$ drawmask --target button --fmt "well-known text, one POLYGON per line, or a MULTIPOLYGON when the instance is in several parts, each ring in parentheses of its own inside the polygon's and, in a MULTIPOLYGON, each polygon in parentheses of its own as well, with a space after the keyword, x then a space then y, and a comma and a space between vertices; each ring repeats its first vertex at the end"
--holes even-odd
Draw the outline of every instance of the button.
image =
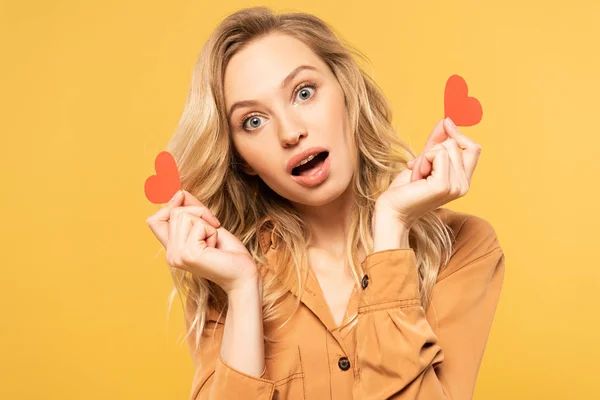
POLYGON ((345 371, 349 369, 350 367, 350 362, 347 357, 341 357, 338 362, 338 365, 341 370, 345 371))
POLYGON ((368 285, 369 280, 368 275, 364 275, 363 279, 362 280, 362 288, 365 289, 368 285))

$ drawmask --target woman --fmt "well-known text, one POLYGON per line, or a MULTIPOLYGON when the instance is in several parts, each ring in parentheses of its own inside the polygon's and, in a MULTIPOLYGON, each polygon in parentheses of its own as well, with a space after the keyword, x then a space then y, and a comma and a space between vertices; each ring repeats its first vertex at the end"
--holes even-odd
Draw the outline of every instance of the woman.
POLYGON ((263 7, 244 9, 226 18, 209 38, 197 62, 183 116, 168 148, 177 161, 184 190, 146 221, 165 248, 176 291, 185 298, 186 337, 195 368, 191 399, 471 399, 499 296, 504 274, 504 256, 493 227, 482 218, 439 207, 466 194, 482 147, 461 133, 448 119, 438 122, 419 158, 397 135, 391 124, 391 109, 379 88, 351 57, 361 55, 342 42, 325 23, 310 14, 275 14, 263 7))

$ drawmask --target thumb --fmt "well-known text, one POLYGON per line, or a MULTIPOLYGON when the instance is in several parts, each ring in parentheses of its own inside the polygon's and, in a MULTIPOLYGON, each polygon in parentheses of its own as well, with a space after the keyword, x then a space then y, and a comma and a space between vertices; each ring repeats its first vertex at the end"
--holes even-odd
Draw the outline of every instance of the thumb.
POLYGON ((152 231, 164 247, 167 248, 169 223, 168 222, 170 218, 170 213, 173 208, 180 205, 184 197, 180 189, 163 207, 162 207, 146 220, 147 223, 152 231))
POLYGON ((422 155, 433 149, 436 145, 440 144, 449 138, 444 128, 444 119, 441 119, 435 126, 427 139, 423 150, 418 160, 414 163, 411 178, 411 182, 422 179, 430 174, 432 166, 431 161, 422 155))
POLYGON ((188 237, 188 242, 193 245, 198 246, 203 250, 207 247, 216 247, 218 233, 217 229, 212 226, 201 218, 195 218, 193 226, 188 237))
POLYGON ((185 196, 184 197, 183 206, 186 206, 203 205, 196 197, 189 192, 183 189, 181 191, 183 192, 185 196))
MULTIPOLYGON (((186 246, 199 249, 199 251, 194 252, 194 263, 197 268, 204 271, 213 270, 230 262, 228 255, 222 251, 217 249, 216 245, 219 231, 199 217, 194 223, 187 240, 186 246)), ((212 280, 211 277, 206 277, 212 280)))
POLYGON ((412 161, 412 163, 409 168, 411 171, 410 183, 419 180, 423 178, 422 167, 421 169, 423 158, 424 158, 422 154, 416 158, 412 161))
POLYGON ((169 219, 170 213, 173 208, 180 205, 184 197, 182 194, 183 190, 178 190, 174 195, 166 204, 153 215, 153 219, 159 222, 167 222, 169 219))

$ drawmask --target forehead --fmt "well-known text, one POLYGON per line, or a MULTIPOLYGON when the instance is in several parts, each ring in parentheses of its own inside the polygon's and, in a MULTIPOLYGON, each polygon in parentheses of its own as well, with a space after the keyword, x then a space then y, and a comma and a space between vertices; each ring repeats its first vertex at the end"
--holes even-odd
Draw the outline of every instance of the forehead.
POLYGON ((271 34, 250 43, 232 57, 225 70, 224 85, 225 96, 227 105, 239 100, 251 100, 278 89, 283 79, 297 66, 305 64, 312 65, 323 73, 325 64, 308 46, 298 39, 282 34, 271 34))

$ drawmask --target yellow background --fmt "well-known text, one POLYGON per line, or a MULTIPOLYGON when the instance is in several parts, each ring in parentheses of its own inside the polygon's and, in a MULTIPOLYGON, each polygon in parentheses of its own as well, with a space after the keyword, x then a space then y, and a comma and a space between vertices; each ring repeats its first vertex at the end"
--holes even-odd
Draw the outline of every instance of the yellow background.
POLYGON ((482 122, 462 131, 483 145, 482 155, 468 195, 446 206, 484 217, 494 225, 506 254, 507 269, 503 292, 475 390, 475 399, 592 399, 600 392, 598 328, 600 279, 598 255, 598 185, 600 62, 600 2, 594 0, 561 2, 510 0, 499 2, 463 1, 346 1, 342 3, 319 1, 216 2, 200 1, 4 1, 0 2, 0 81, 2 196, 2 276, 0 321, 0 399, 187 399, 194 370, 185 344, 177 344, 184 327, 178 299, 167 320, 167 300, 172 284, 160 245, 144 222, 159 206, 147 202, 142 188, 146 177, 154 173, 154 157, 163 149, 179 118, 188 90, 194 61, 210 32, 224 16, 243 6, 264 4, 280 11, 307 11, 325 19, 371 59, 375 78, 393 103, 395 126, 418 153, 435 122, 443 116, 443 91, 446 78, 457 73, 467 80, 470 95, 480 99, 484 110, 482 122))

